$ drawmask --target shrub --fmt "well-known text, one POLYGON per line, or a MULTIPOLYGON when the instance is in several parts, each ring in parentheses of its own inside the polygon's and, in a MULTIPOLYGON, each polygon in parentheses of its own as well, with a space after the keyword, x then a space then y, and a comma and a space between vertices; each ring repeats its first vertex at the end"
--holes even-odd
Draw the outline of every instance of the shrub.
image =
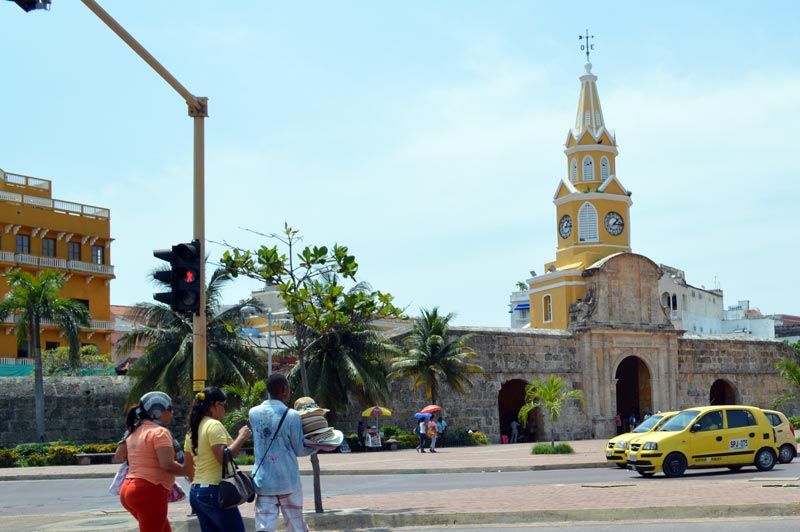
POLYGON ((359 443, 357 433, 352 433, 348 435, 345 435, 345 439, 347 442, 351 452, 361 452, 362 450, 359 443))
POLYGON ((32 454, 23 459, 24 465, 34 467, 42 466, 46 465, 46 461, 44 456, 40 454, 32 454))
POLYGON ((27 459, 29 456, 36 455, 44 456, 45 450, 48 444, 36 443, 18 444, 15 449, 18 453, 20 457, 27 459))
POLYGON ((246 465, 255 465, 255 458, 253 455, 241 453, 236 456, 235 461, 239 466, 246 465))
POLYGON ((415 435, 413 433, 401 432, 395 438, 398 442, 398 449, 406 449, 415 448, 419 443, 419 438, 415 435))
POLYGON ((14 449, 0 449, 0 468, 8 468, 18 466, 17 462, 20 457, 19 453, 14 449))
POLYGON ((532 448, 531 454, 574 454, 574 449, 568 444, 564 443, 560 443, 554 446, 550 444, 544 443, 539 443, 532 448))
POLYGON ((489 445, 490 443, 489 438, 483 433, 478 431, 474 431, 471 435, 472 440, 475 442, 475 445, 489 445))
POLYGON ((79 452, 84 453, 104 453, 115 452, 118 444, 116 443, 105 443, 103 444, 84 444, 79 446, 79 452))
POLYGON ((404 432, 399 427, 390 425, 385 425, 380 428, 380 431, 384 433, 384 440, 392 438, 399 439, 396 437, 404 432))
POLYGON ((472 436, 468 430, 459 428, 454 429, 448 428, 446 436, 446 446, 451 447, 475 446, 479 444, 472 436))
POLYGON ((79 452, 79 448, 71 445, 54 445, 46 448, 45 453, 46 462, 50 465, 72 465, 77 464, 77 460, 75 454, 79 452))

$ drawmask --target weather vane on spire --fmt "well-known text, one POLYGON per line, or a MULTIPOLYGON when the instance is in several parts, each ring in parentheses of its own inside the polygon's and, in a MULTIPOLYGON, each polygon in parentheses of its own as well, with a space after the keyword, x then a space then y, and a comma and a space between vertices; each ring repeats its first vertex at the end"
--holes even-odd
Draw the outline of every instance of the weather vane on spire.
POLYGON ((589 35, 587 28, 585 36, 579 34, 579 40, 584 40, 585 38, 586 43, 581 45, 581 51, 585 50, 587 59, 587 63, 590 62, 589 57, 590 51, 594 50, 594 44, 590 43, 589 39, 594 39, 594 35, 589 35))

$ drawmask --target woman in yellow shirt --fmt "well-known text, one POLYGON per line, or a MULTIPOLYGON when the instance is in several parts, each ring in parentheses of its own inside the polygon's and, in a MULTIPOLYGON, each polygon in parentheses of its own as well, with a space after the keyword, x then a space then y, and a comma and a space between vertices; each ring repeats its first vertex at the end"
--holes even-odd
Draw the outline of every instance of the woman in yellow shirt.
POLYGON ((245 425, 239 431, 237 437, 234 441, 221 423, 226 409, 226 395, 217 387, 208 387, 195 395, 189 419, 189 425, 184 448, 186 454, 187 470, 192 481, 190 492, 190 504, 193 512, 197 515, 201 530, 205 532, 244 532, 244 524, 238 507, 226 509, 220 508, 218 504, 218 486, 221 482, 223 454, 226 447, 230 450, 231 456, 235 457, 244 442, 252 436, 250 428, 245 425))

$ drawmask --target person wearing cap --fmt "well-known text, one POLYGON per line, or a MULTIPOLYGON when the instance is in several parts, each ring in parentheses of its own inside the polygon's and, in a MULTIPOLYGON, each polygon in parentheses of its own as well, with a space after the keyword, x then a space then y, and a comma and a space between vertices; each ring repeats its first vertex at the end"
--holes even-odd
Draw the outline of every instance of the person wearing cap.
POLYGON ((222 477, 223 456, 226 448, 230 451, 231 459, 237 455, 243 443, 253 435, 247 424, 240 428, 234 441, 221 422, 226 412, 227 398, 224 392, 218 388, 210 386, 197 393, 193 401, 188 423, 188 429, 184 446, 189 466, 189 477, 192 482, 189 497, 192 510, 197 516, 201 531, 206 532, 245 532, 244 524, 238 507, 222 509, 218 504, 218 490, 222 477))
POLYGON ((285 404, 290 396, 290 386, 286 377, 275 372, 267 380, 267 389, 271 398, 249 411, 249 419, 254 435, 254 446, 255 462, 261 464, 253 477, 256 488, 255 519, 257 531, 276 531, 279 511, 283 514, 286 529, 290 532, 306 532, 308 528, 303 516, 303 496, 297 457, 310 455, 317 450, 304 445, 304 435, 302 418, 298 411, 290 408, 285 404))
POLYGON ((165 393, 158 391, 152 391, 142 396, 139 403, 130 409, 126 418, 127 431, 119 445, 116 454, 118 460, 127 459, 129 466, 127 475, 120 489, 120 501, 138 522, 140 532, 170 532, 171 528, 167 516, 168 494, 175 481, 176 475, 186 475, 185 465, 179 462, 183 457, 178 455, 173 436, 167 426, 172 420, 173 415, 171 398, 165 393))

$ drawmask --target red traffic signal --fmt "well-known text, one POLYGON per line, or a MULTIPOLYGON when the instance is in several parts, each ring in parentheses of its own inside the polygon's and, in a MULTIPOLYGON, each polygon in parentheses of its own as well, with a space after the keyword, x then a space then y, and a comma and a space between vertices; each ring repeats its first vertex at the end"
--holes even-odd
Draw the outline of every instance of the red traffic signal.
POLYGON ((200 286, 200 268, 204 266, 201 259, 199 239, 188 243, 183 243, 172 246, 170 250, 154 250, 154 257, 170 262, 170 270, 157 271, 154 275, 155 279, 170 287, 170 292, 163 292, 154 294, 154 298, 158 301, 169 305, 173 311, 181 313, 191 312, 199 313, 201 307, 200 286))

